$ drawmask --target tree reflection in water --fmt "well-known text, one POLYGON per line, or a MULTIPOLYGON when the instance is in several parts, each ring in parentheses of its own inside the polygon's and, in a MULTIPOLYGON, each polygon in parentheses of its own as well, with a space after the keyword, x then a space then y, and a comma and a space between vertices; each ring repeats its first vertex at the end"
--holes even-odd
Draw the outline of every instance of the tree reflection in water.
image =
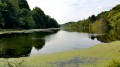
POLYGON ((93 41, 95 38, 101 42, 106 43, 113 42, 111 41, 116 41, 120 40, 120 29, 112 29, 108 30, 106 29, 102 29, 102 32, 101 30, 99 31, 100 30, 95 31, 97 30, 84 29, 76 29, 72 28, 74 29, 65 29, 66 31, 73 32, 81 32, 94 34, 94 33, 98 34, 96 33, 100 34, 104 34, 102 35, 96 35, 98 36, 91 35, 90 37, 93 41))
POLYGON ((44 37, 47 35, 53 34, 58 32, 58 30, 52 30, 52 33, 51 31, 47 32, 40 32, 26 33, 21 33, 17 34, 19 33, 15 34, 16 33, 12 34, 8 34, 0 35, 0 57, 3 58, 13 58, 24 57, 29 56, 30 52, 31 54, 32 47, 34 47, 38 50, 40 50, 45 45, 45 41, 44 37))

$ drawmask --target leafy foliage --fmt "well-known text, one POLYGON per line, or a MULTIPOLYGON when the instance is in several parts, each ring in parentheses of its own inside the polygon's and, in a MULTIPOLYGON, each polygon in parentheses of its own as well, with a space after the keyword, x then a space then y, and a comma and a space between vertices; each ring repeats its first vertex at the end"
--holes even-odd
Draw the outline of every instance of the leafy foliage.
POLYGON ((24 29, 39 28, 37 29, 42 28, 47 28, 58 27, 58 24, 56 20, 49 17, 50 16, 46 16, 45 14, 40 8, 36 7, 31 11, 29 6, 26 0, 0 0, 0 26, 1 30, 3 28, 7 29, 9 28, 14 29, 12 28, 17 29, 15 28, 20 29, 24 29), (52 21, 50 20, 52 19, 52 21))
POLYGON ((45 15, 45 14, 39 7, 35 7, 32 11, 32 14, 36 24, 36 26, 34 27, 39 28, 45 28, 50 27, 48 28, 55 27, 59 27, 57 21, 54 19, 50 17, 45 15))
POLYGON ((119 61, 114 61, 114 59, 108 67, 120 67, 120 65, 119 61))
POLYGON ((23 8, 30 10, 30 8, 26 0, 18 0, 18 4, 21 10, 23 8))
POLYGON ((20 28, 28 29, 33 28, 35 27, 35 23, 33 18, 32 17, 31 12, 24 8, 22 10, 21 8, 20 15, 19 24, 20 28))
POLYGON ((97 29, 102 29, 100 30, 107 29, 118 29, 120 26, 120 5, 117 5, 117 6, 110 10, 111 11, 106 11, 102 12, 96 16, 94 15, 91 16, 87 19, 81 20, 75 23, 70 24, 72 23, 68 23, 61 26, 64 28, 88 28, 92 30, 97 31, 97 29))

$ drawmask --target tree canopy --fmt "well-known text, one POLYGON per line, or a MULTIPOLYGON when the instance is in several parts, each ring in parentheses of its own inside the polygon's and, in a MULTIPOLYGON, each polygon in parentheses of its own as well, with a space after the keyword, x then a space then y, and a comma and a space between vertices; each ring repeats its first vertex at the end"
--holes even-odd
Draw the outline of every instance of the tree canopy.
POLYGON ((107 29, 119 29, 120 27, 120 4, 119 4, 113 8, 109 11, 106 11, 102 12, 96 16, 94 15, 93 15, 86 19, 78 21, 79 22, 71 23, 67 23, 61 26, 64 28, 77 28, 75 29, 80 28, 89 28, 91 30, 97 31, 99 28, 100 30, 107 29))
POLYGON ((45 15, 44 11, 42 11, 39 7, 35 7, 32 11, 32 15, 36 25, 35 27, 38 28, 45 28, 50 27, 48 28, 56 27, 54 28, 59 27, 57 21, 54 19, 46 15, 45 15))
POLYGON ((31 12, 31 10, 26 0, 0 0, 0 28, 3 29, 29 29, 33 28, 31 29, 36 28, 38 29, 43 28, 52 28, 59 27, 59 26, 56 20, 54 19, 49 16, 45 15, 44 11, 42 11, 39 7, 35 7, 31 12), (52 22, 51 20, 52 19, 52 22))

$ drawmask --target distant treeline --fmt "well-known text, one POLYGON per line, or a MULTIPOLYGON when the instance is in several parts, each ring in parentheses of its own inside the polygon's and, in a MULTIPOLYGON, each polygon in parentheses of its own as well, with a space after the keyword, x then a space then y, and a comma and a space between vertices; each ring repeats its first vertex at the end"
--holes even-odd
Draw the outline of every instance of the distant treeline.
POLYGON ((0 0, 0 28, 3 29, 30 29, 37 28, 35 29, 44 28, 55 28, 59 27, 59 26, 56 20, 55 19, 50 17, 51 16, 45 15, 44 11, 42 11, 39 7, 35 7, 32 11, 30 8, 26 0, 0 0))
POLYGON ((105 11, 97 15, 98 16, 93 15, 91 16, 87 19, 82 20, 75 22, 70 22, 62 25, 61 27, 65 29, 66 28, 74 28, 79 29, 77 28, 82 29, 80 28, 84 29, 82 28, 87 28, 87 29, 95 31, 99 30, 108 29, 119 29, 120 27, 120 4, 116 6, 109 11, 105 11))

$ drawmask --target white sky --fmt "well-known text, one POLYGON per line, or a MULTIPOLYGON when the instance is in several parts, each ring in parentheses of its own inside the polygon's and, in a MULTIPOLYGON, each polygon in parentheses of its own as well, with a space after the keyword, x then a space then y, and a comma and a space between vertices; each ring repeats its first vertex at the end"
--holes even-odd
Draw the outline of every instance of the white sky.
POLYGON ((96 15, 101 12, 103 11, 110 10, 110 9, 118 4, 120 4, 120 0, 27 0, 29 4, 31 9, 32 9, 37 6, 41 8, 45 13, 45 14, 49 15, 53 18, 55 18, 58 22, 60 24, 66 23, 70 21, 76 21, 81 20, 85 18, 87 18, 92 15, 94 15, 92 14, 96 15))

